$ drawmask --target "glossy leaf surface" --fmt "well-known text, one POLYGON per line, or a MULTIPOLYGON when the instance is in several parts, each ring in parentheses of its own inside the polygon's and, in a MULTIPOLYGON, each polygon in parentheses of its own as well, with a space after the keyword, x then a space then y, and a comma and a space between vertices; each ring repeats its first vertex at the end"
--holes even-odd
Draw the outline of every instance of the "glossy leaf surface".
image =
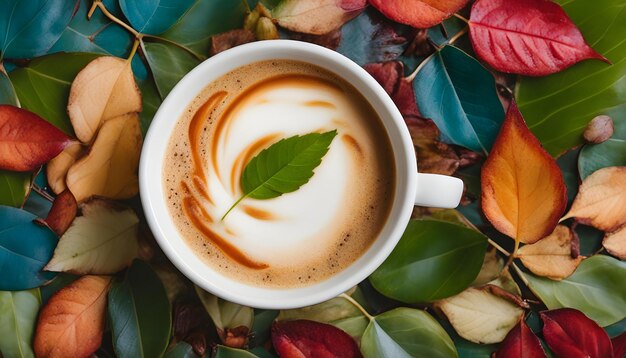
POLYGON ((120 7, 126 17, 138 32, 146 34, 157 35, 164 32, 176 22, 194 2, 194 0, 120 0, 120 7))
POLYGON ((58 240, 56 235, 49 228, 35 223, 36 216, 20 209, 3 206, 0 206, 0 263, 3 273, 0 277, 0 290, 24 290, 40 286, 54 278, 55 274, 41 271, 51 257, 58 240))
POLYGON ((583 261, 575 272, 569 277, 561 281, 556 281, 527 274, 530 289, 544 302, 549 309, 568 307, 582 311, 601 326, 607 326, 626 318, 626 288, 622 283, 626 273, 626 263, 604 255, 597 255, 583 261))
POLYGON ((613 351, 611 342, 607 333, 592 320, 587 317, 581 312, 574 309, 564 308, 550 311, 540 313, 544 324, 543 331, 543 335, 550 348, 556 355, 565 357, 584 356, 591 358, 611 357, 613 351))
POLYGON ((411 303, 432 301, 452 296, 462 291, 469 286, 479 273, 482 263, 487 244, 486 237, 476 231, 454 224, 430 220, 410 221, 401 240, 388 258, 370 277, 370 281, 375 288, 386 296, 401 301, 411 303))
POLYGON ((169 339, 171 323, 170 305, 161 282, 149 265, 137 259, 127 272, 123 282, 113 284, 108 297, 108 311, 110 318, 113 337, 113 346, 118 357, 146 358, 161 356, 165 351, 169 339))
POLYGON ((611 61, 613 66, 597 61, 586 61, 560 73, 541 78, 522 78, 518 85, 516 96, 519 107, 527 121, 529 127, 551 155, 556 156, 575 146, 583 143, 582 135, 588 122, 598 115, 610 115, 616 124, 626 120, 626 42, 622 41, 626 28, 626 3, 620 0, 599 0, 592 5, 586 0, 556 0, 579 28, 592 47, 611 61))
POLYGON ((486 153, 491 149, 504 118, 504 112, 497 95, 494 77, 480 63, 458 48, 446 45, 442 50, 432 56, 418 73, 413 82, 417 103, 423 116, 433 120, 447 141, 465 147, 474 151, 486 153))

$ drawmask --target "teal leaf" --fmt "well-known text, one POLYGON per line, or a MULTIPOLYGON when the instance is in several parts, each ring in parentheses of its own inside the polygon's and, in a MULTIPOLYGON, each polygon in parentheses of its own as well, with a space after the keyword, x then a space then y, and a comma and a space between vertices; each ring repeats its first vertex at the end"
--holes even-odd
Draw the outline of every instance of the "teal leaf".
POLYGON ((410 29, 408 26, 392 23, 388 21, 377 11, 373 7, 369 7, 361 14, 353 20, 344 25, 341 29, 341 41, 337 51, 360 65, 363 65, 376 62, 390 61, 399 57, 405 50, 407 40, 401 35, 410 29))
POLYGON ((22 207, 29 189, 31 176, 31 173, 25 172, 15 172, 0 170, 0 205, 3 205, 15 207, 22 207))
POLYGON ((376 290, 388 297, 407 303, 428 302, 452 296, 462 291, 470 285, 477 276, 482 265, 487 247, 487 238, 479 232, 453 223, 431 220, 414 220, 409 223, 400 241, 386 261, 370 276, 370 281, 376 290))
POLYGON ((34 222, 36 216, 23 210, 5 206, 0 206, 0 273, 0 289, 9 291, 24 290, 41 286, 55 277, 55 273, 41 271, 50 259, 58 240, 57 236, 47 227, 34 222))
POLYGON ((616 166, 626 166, 626 119, 615 123, 615 131, 613 137, 602 143, 598 144, 591 144, 585 145, 581 151, 578 161, 578 167, 580 172, 580 176, 583 180, 597 170, 605 167, 616 166))
POLYGON ((55 43, 70 21, 75 9, 78 4, 78 0, 3 0, 0 15, 0 59, 5 58, 30 58, 44 54, 55 43))
POLYGON ((189 72, 201 62, 188 52, 171 44, 167 44, 158 42, 142 42, 143 50, 155 81, 157 90, 162 100, 164 99, 178 82, 189 72))
POLYGON ((442 50, 433 55, 417 74, 413 82, 417 104, 424 117, 432 119, 440 130, 445 140, 454 144, 462 146, 477 152, 487 153, 491 149, 504 119, 504 111, 497 94, 494 76, 476 60, 458 48, 446 45, 442 50))
POLYGON ((25 291, 0 291, 0 351, 5 357, 26 358, 35 357, 31 345, 41 301, 41 296, 38 288, 25 291))
POLYGON ((522 78, 517 87, 516 94, 518 105, 529 127, 550 154, 556 156, 571 148, 583 143, 582 134, 588 122, 598 115, 610 115, 616 124, 626 121, 626 41, 624 37, 626 30, 626 2, 619 0, 599 0, 592 5, 586 0, 557 0, 582 33, 590 46, 610 60, 612 65, 596 61, 585 61, 557 74, 538 78, 522 78))
POLYGON ((67 112, 67 103, 71 84, 78 73, 91 61, 100 55, 95 54, 81 53, 60 53, 41 57, 32 61, 27 67, 19 68, 13 71, 9 75, 19 99, 22 107, 35 113, 69 135, 73 135, 73 130, 67 112))
MULTIPOLYGON (((93 0, 80 0, 79 8, 76 14, 70 23, 50 50, 50 53, 65 51, 66 52, 84 52, 106 54, 121 57, 125 57, 133 41, 133 36, 127 31, 107 18, 99 9, 96 9, 90 19, 86 18, 91 6, 93 0)), ((103 3, 109 12, 118 17, 122 14, 116 0, 104 0, 103 3)))
POLYGON ((9 79, 7 75, 3 70, 2 64, 0 62, 0 104, 7 104, 15 106, 19 106, 19 102, 16 94, 12 84, 9 79))
POLYGON ((108 311, 110 320, 115 352, 118 357, 146 358, 159 357, 163 355, 169 342, 171 323, 171 307, 162 283, 147 263, 136 259, 127 272, 124 280, 113 285, 108 296, 108 311))
POLYGON ((563 175, 563 177, 567 190, 568 205, 571 205, 576 195, 577 195, 580 183, 579 182, 578 157, 579 159, 580 150, 572 150, 559 157, 557 160, 557 163, 563 175))
POLYGON ((157 35, 163 33, 175 23, 189 8, 193 4, 194 0, 120 0, 120 4, 122 11, 130 22, 134 29, 143 34, 157 35))
POLYGON ((528 274, 529 287, 543 302, 550 309, 554 309, 566 307, 574 308, 583 312, 590 318, 594 320, 601 326, 608 326, 626 318, 626 287, 624 283, 626 279, 626 263, 605 255, 596 255, 583 261, 574 273, 564 280, 556 281, 528 274))
POLYGON ((173 349, 165 354, 165 358, 198 358, 199 356, 194 352, 193 347, 189 344, 183 341, 176 344, 173 349))
POLYGON ((161 98, 153 78, 149 77, 141 81, 138 81, 138 85, 142 96, 142 111, 139 116, 140 116, 142 135, 145 136, 155 114, 162 102, 161 98))
POLYGON ((426 312, 420 310, 401 307, 384 313, 373 318, 365 331, 361 340, 361 350, 365 358, 391 357, 396 358, 427 357, 431 358, 442 357, 457 357, 457 351, 450 337, 436 320, 426 312))
POLYGON ((250 352, 245 350, 232 348, 220 345, 217 348, 214 358, 258 358, 258 356, 250 352))
POLYGON ((242 28, 244 16, 248 10, 243 1, 237 0, 220 1, 210 0, 194 0, 193 4, 185 14, 166 32, 162 36, 178 44, 186 47, 195 53, 196 57, 205 58, 208 56, 211 36, 233 29, 242 28))
POLYGON ((275 198, 295 191, 308 182, 314 173, 314 169, 321 164, 323 158, 328 151, 331 143, 337 134, 336 130, 323 133, 310 133, 302 136, 298 135, 278 141, 262 151, 247 163, 241 177, 241 187, 244 195, 223 215, 222 219, 243 199, 247 197, 260 200, 275 198))

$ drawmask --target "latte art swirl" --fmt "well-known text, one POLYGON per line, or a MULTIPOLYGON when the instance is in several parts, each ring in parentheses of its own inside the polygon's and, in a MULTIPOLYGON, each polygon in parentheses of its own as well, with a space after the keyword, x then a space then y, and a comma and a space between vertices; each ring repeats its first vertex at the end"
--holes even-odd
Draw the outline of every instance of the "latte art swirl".
MULTIPOLYGON (((286 73, 268 71, 267 75, 252 82, 241 76, 226 82, 227 86, 212 86, 191 106, 185 120, 181 120, 171 140, 165 176, 172 203, 170 210, 176 215, 179 228, 188 236, 196 236, 191 245, 208 254, 207 260, 239 273, 237 277, 256 276, 255 282, 261 281, 292 285, 317 280, 337 271, 360 255, 379 232, 391 205, 385 195, 393 190, 393 165, 391 161, 380 163, 380 134, 373 131, 383 129, 368 103, 348 91, 345 84, 311 66, 304 68, 301 63, 297 72, 286 73), (262 150, 284 138, 315 132, 325 132, 337 129, 338 134, 311 179, 296 191, 268 200, 243 199, 222 222, 221 217, 242 196, 241 175, 246 165, 262 150)), ((289 61, 292 67, 299 64, 289 61)))

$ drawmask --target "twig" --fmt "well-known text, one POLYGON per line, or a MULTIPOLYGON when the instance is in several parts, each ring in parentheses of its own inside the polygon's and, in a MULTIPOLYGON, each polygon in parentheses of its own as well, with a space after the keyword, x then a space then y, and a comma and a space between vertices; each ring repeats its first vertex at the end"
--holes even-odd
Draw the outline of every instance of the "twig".
POLYGON ((133 34, 136 39, 142 39, 143 35, 124 22, 119 19, 109 12, 104 5, 101 0, 94 0, 91 8, 88 14, 88 18, 90 18, 95 10, 95 6, 99 8, 105 16, 115 23, 119 25, 128 31, 133 34))
POLYGON ((525 275, 514 262, 510 265, 513 267, 517 274, 527 287, 528 285, 529 287, 529 282, 525 275))
POLYGON ((469 23, 469 20, 461 15, 457 14, 459 13, 454 13, 453 16, 461 20, 466 23, 469 23))
POLYGON ((338 296, 341 297, 347 300, 363 313, 370 321, 374 319, 374 317, 367 312, 359 303, 350 296, 344 293, 338 296))
POLYGON ((511 254, 494 241, 492 239, 488 238, 488 243, 498 250, 499 251, 504 254, 508 256, 511 256, 511 254))
POLYGON ((54 198, 44 190, 37 185, 33 183, 32 188, 33 192, 34 191, 45 199, 51 202, 54 202, 54 198))
POLYGON ((127 59, 127 60, 129 64, 132 60, 138 48, 141 41, 140 39, 135 39, 133 46, 127 59))
POLYGON ((519 248, 520 241, 521 240, 517 239, 515 240, 515 244, 513 252, 509 255, 508 259, 503 268, 503 270, 505 270, 512 264, 517 252, 519 248))
POLYGON ((177 47, 187 52, 193 56, 199 61, 203 61, 207 59, 207 57, 199 54, 187 47, 178 43, 162 37, 153 35, 143 34, 143 38, 146 39, 153 39, 159 42, 161 42, 169 44, 177 47))
POLYGON ((409 82, 413 81, 417 75, 426 65, 434 56, 438 55, 442 48, 446 45, 451 45, 468 32, 468 28, 466 27, 457 33, 446 42, 437 48, 437 50, 418 65, 418 67, 406 78, 409 82))

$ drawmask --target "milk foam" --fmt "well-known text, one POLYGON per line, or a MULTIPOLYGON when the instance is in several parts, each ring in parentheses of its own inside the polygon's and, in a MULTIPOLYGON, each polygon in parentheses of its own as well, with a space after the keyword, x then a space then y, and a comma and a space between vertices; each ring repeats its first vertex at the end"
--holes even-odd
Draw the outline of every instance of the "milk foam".
MULTIPOLYGON (((190 160, 184 154, 187 147, 185 130, 190 118, 182 118, 171 140, 165 171, 166 184, 179 229, 189 236, 196 236, 190 242, 196 249, 207 253, 207 263, 222 270, 228 266, 228 273, 254 284, 259 284, 259 276, 269 286, 293 286, 320 280, 338 271, 361 255, 376 237, 386 219, 392 199, 394 175, 388 140, 381 144, 381 126, 370 107, 363 99, 355 101, 355 93, 346 92, 346 85, 317 68, 291 61, 281 61, 280 65, 262 62, 255 64, 254 70, 267 72, 263 77, 281 76, 289 70, 310 75, 263 85, 250 81, 244 69, 236 70, 230 79, 224 78, 227 94, 223 102, 211 115, 207 133, 201 144, 206 187, 210 200, 198 200, 213 220, 211 230, 232 244, 253 261, 266 264, 269 268, 255 272, 232 262, 191 228, 181 213, 176 183, 188 178, 190 160), (244 199, 222 222, 221 217, 242 194, 238 168, 246 165, 240 162, 245 152, 263 138, 273 138, 270 143, 258 149, 254 154, 282 138, 337 129, 338 133, 310 181, 294 192, 269 200, 244 199), (269 219, 250 213, 263 212, 269 219), (239 94, 242 89, 247 91, 244 96, 239 94)), ((189 117, 217 89, 209 86, 190 107, 189 117)))

